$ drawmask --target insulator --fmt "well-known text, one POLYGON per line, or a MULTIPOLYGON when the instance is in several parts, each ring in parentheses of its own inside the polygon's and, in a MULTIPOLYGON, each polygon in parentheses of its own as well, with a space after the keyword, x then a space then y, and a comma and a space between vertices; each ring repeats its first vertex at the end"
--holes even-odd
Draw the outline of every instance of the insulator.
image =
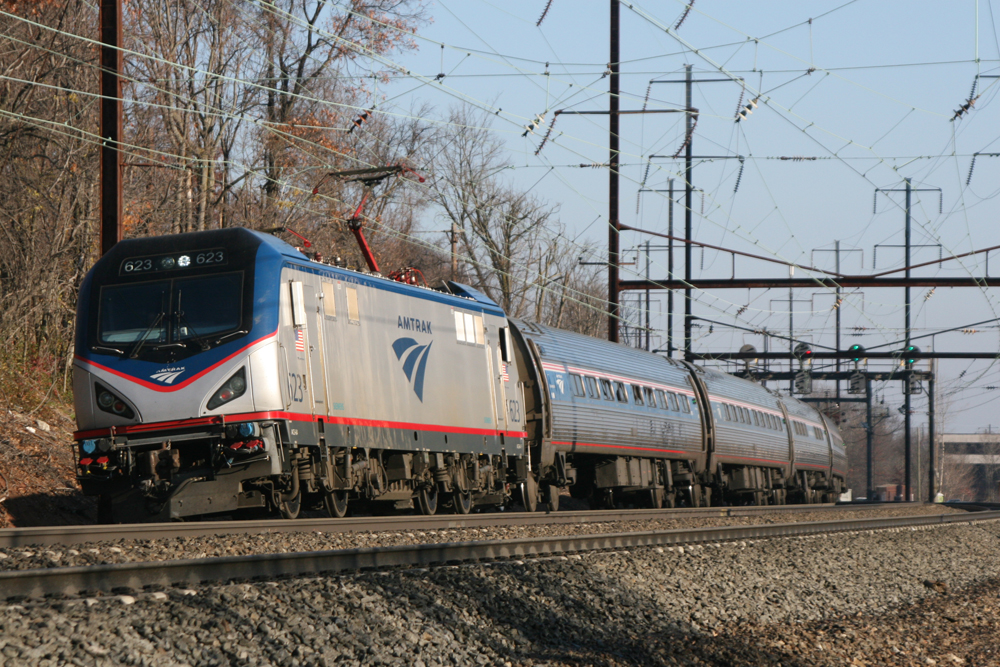
POLYGON ((674 30, 678 30, 686 19, 692 8, 695 0, 691 0, 685 9, 683 13, 678 21, 675 25, 674 30))
POLYGON ((977 154, 974 154, 971 161, 966 182, 966 186, 969 186, 971 182, 971 179, 976 161, 977 154))
POLYGON ((745 164, 744 160, 740 160, 740 166, 737 177, 734 187, 733 193, 735 194, 738 190, 741 180, 745 164))
POLYGON ((372 109, 366 110, 362 112, 359 116, 352 121, 353 124, 351 128, 349 128, 348 133, 349 134, 354 131, 354 129, 358 128, 369 119, 374 110, 374 106, 372 109))
POLYGON ((933 295, 936 289, 937 288, 933 288, 927 292, 924 297, 925 301, 929 300, 933 295))
POLYGON ((554 125, 558 116, 554 116, 553 121, 549 126, 541 142, 535 152, 536 157, 538 155, 548 140, 554 127, 554 125))
POLYGON ((535 129, 536 129, 542 125, 544 125, 545 119, 545 113, 543 113, 535 116, 535 117, 529 124, 525 126, 526 130, 522 135, 522 137, 526 137, 528 133, 533 133, 535 129))
POLYGON ((691 140, 694 131, 697 125, 698 117, 696 114, 690 130, 687 134, 683 143, 678 149, 673 156, 673 159, 677 159, 680 155, 685 149, 691 140))
POLYGON ((971 88, 969 97, 970 99, 974 97, 976 92, 978 81, 978 76, 974 78, 973 83, 971 88))
POLYGON ((651 92, 652 80, 648 85, 642 108, 643 112, 646 110, 647 105, 651 92))
POLYGON ((739 308, 736 314, 736 318, 742 315, 748 308, 748 304, 744 305, 739 308))
POLYGON ((745 95, 745 81, 741 90, 741 94, 736 109, 737 122, 739 118, 745 95))
POLYGON ((541 15, 536 23, 536 27, 540 26, 547 14, 552 4, 553 0, 548 0, 544 9, 541 15))

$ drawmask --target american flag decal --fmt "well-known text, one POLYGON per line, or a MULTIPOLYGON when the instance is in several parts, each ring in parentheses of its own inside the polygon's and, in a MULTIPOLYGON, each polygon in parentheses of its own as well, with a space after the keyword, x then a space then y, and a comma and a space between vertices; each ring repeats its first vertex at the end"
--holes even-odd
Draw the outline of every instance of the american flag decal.
POLYGON ((504 382, 509 382, 509 376, 507 370, 507 365, 505 362, 501 362, 501 377, 504 382))
POLYGON ((295 350, 299 352, 305 352, 305 348, 304 331, 300 328, 296 330, 295 350))

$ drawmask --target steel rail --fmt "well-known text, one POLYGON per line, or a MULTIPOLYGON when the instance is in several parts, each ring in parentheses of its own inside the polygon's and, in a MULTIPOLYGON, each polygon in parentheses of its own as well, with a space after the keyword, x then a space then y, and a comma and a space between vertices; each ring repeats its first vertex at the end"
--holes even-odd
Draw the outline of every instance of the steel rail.
POLYGON ((847 505, 818 504, 812 505, 758 506, 622 510, 565 511, 553 512, 494 512, 467 515, 399 516, 368 516, 341 518, 313 518, 289 520, 269 519, 250 521, 213 521, 181 523, 105 524, 97 525, 33 527, 0 529, 0 548, 45 545, 66 545, 125 539, 162 539, 230 534, 258 534, 319 531, 334 533, 370 531, 374 532, 476 528, 504 525, 576 524, 687 518, 751 516, 761 514, 879 508, 893 505, 847 505))
POLYGON ((972 514, 936 515, 721 527, 576 536, 544 537, 512 540, 427 544, 284 554, 276 554, 24 570, 0 571, 0 597, 17 600, 47 596, 90 594, 100 591, 111 592, 154 590, 177 586, 196 586, 206 583, 321 574, 338 574, 378 568, 422 567, 461 563, 548 556, 641 547, 800 536, 849 531, 866 531, 1000 520, 1000 510, 972 514))

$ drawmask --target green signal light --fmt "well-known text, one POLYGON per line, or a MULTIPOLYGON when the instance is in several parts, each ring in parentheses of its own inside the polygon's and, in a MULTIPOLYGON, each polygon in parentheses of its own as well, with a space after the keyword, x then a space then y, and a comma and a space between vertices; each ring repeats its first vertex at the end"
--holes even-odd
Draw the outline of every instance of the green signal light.
POLYGON ((852 355, 852 359, 854 362, 858 362, 864 357, 865 353, 865 348, 860 345, 856 344, 851 346, 848 351, 852 355))

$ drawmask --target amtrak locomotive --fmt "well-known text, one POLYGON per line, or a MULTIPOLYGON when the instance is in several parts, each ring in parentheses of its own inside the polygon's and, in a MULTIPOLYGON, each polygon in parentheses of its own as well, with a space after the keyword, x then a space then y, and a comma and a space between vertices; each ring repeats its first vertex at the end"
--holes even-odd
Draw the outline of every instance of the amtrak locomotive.
POLYGON ((438 291, 319 263, 271 235, 234 228, 119 242, 89 273, 80 291, 74 369, 77 476, 86 495, 98 495, 102 521, 165 520, 266 508, 293 519, 303 506, 321 506, 338 518, 359 501, 371 508, 467 513, 475 506, 503 506, 515 499, 530 511, 542 503, 557 509, 561 488, 600 507, 625 502, 650 506, 830 501, 843 490, 847 459, 836 427, 809 406, 745 380, 615 344, 510 318, 484 294, 454 281, 438 291))

